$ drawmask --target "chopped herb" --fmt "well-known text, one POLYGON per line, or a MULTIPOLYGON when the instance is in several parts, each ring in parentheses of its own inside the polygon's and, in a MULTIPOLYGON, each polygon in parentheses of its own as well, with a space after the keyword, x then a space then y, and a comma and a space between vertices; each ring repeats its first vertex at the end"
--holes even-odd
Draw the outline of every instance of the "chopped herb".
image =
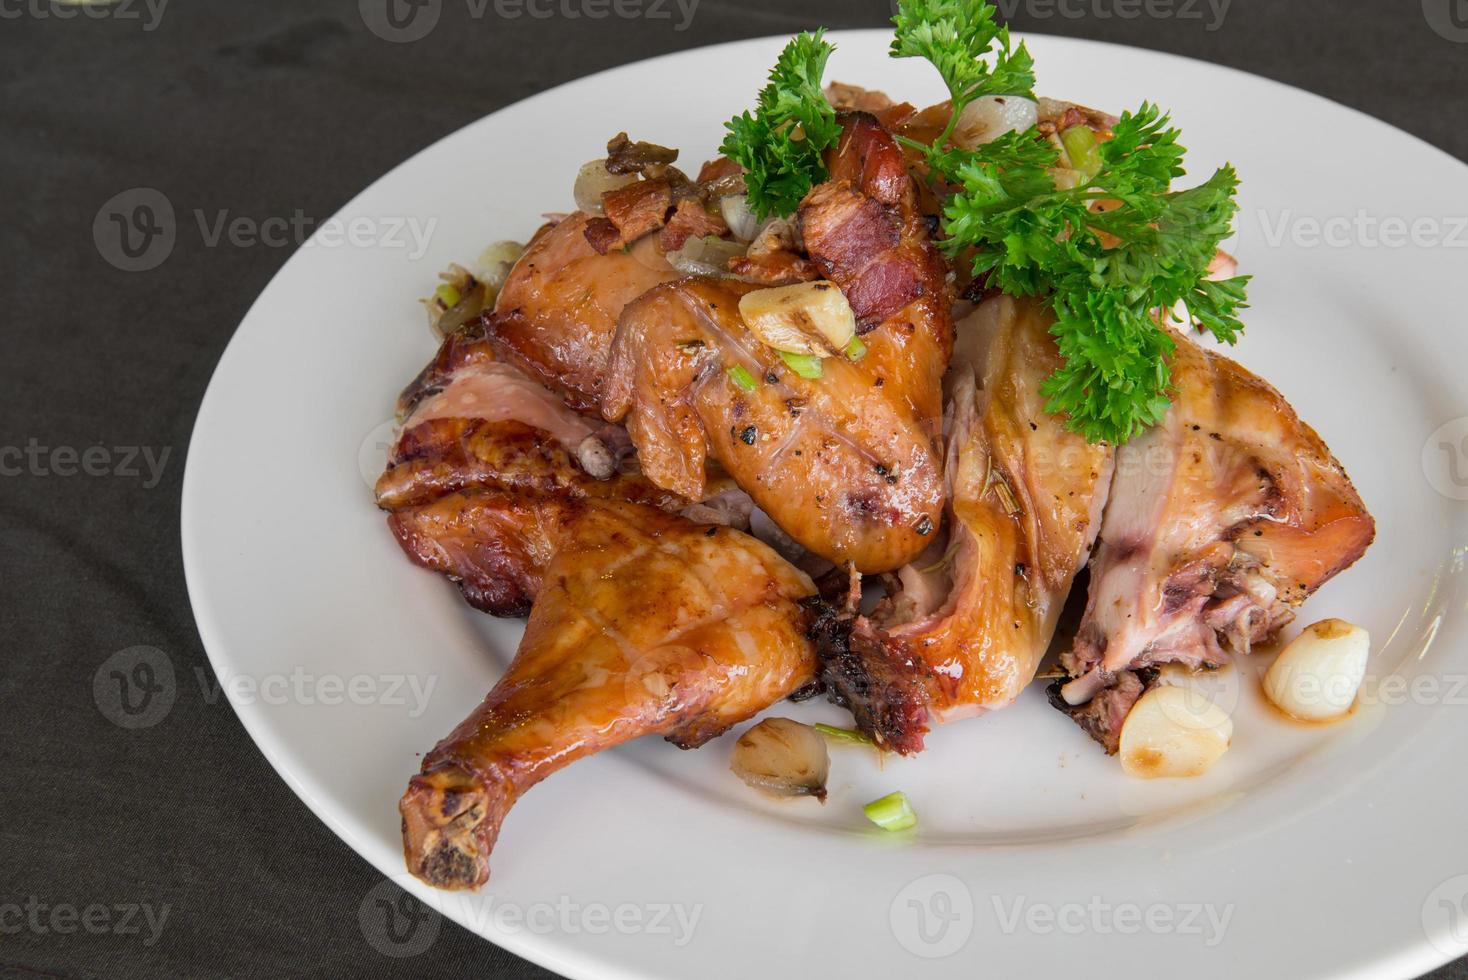
POLYGON ((884 830, 897 831, 909 829, 917 824, 917 817, 904 793, 899 791, 880 798, 865 805, 863 811, 866 817, 884 830))
MULTIPOLYGON (((937 68, 950 94, 951 112, 948 124, 932 146, 940 148, 946 145, 965 106, 985 96, 1011 95, 1034 99, 1034 62, 1023 42, 1011 49, 1009 30, 995 22, 995 7, 981 0, 900 0, 894 19, 895 33, 890 52, 893 58, 923 57, 937 68), (994 51, 995 55, 992 69, 981 60, 994 51)), ((927 151, 924 144, 910 144, 927 151)))
POLYGON ((731 380, 737 387, 746 392, 753 392, 756 387, 756 382, 753 376, 747 369, 740 365, 736 365, 727 369, 727 374, 731 380))
POLYGON ((869 745, 875 745, 874 739, 859 731, 818 723, 813 726, 817 732, 836 740, 869 745))
POLYGON ((803 355, 780 351, 779 356, 792 371, 802 378, 809 380, 821 379, 823 371, 820 358, 813 355, 803 355))

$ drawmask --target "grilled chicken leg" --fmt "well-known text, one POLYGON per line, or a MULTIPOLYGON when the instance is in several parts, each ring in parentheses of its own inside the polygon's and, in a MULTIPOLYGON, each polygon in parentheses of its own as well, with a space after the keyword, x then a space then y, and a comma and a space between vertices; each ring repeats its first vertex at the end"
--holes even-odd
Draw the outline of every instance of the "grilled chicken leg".
POLYGON ((487 880, 489 856, 504 817, 519 797, 541 779, 581 757, 646 734, 659 733, 683 748, 695 747, 812 681, 816 662, 799 601, 815 591, 810 580, 757 540, 729 528, 705 527, 645 506, 597 501, 573 504, 576 514, 540 522, 556 555, 549 563, 520 648, 509 669, 479 708, 425 758, 421 775, 413 777, 400 804, 408 869, 428 884, 447 889, 474 888, 487 880))

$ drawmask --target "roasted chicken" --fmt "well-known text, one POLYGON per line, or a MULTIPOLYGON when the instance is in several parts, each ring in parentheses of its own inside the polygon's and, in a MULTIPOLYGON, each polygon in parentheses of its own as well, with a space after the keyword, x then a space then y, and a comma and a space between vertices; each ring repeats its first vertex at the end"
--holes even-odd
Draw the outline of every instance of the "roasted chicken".
MULTIPOLYGON (((516 657, 482 704, 427 755, 400 802, 406 863, 421 880, 449 890, 481 886, 505 815, 530 786, 576 759, 649 733, 694 748, 780 699, 826 691, 884 751, 919 752, 931 726, 1010 705, 1035 676, 1079 572, 1090 564, 1086 610, 1049 698, 1113 754, 1126 716, 1166 662, 1210 669, 1272 637, 1310 594, 1365 553, 1375 525, 1338 461, 1271 386, 1177 332, 1150 331, 1140 367, 1073 376, 1080 395, 1138 396, 1102 428, 1088 400, 1055 396, 1075 417, 1051 415, 1045 381, 1073 363, 1122 362, 1130 333, 1101 329, 1126 310, 1134 327, 1177 299, 1172 280, 1133 287, 1154 230, 1179 254, 1184 233, 1150 211, 1136 228, 1117 221, 1118 197, 1165 192, 1166 176, 1105 186, 1117 146, 1162 173, 1173 170, 1171 131, 1126 132, 1138 123, 1067 103, 999 95, 917 109, 876 92, 832 85, 840 139, 825 151, 826 181, 781 172, 806 192, 794 215, 758 220, 770 167, 737 142, 691 180, 673 167, 678 152, 618 135, 577 183, 581 210, 543 226, 509 273, 492 311, 451 336, 398 402, 403 427, 375 491, 395 536, 413 562, 449 576, 478 610, 530 618, 516 657), (955 169, 946 149, 990 143, 1012 156, 1011 164, 955 169), (1005 222, 964 238, 963 209, 1006 210, 1005 222), (951 249, 982 260, 948 262, 930 239, 946 201, 951 249), (1074 221, 1033 223, 1060 191, 1074 190, 1074 221), (1087 441, 1152 422, 1169 394, 1167 417, 1120 448, 1087 441), (1033 163, 1003 133, 1065 149, 1033 163), (1065 253, 1019 279, 1028 253, 1065 253), (1064 302, 1100 290, 1112 306, 1064 302), (1168 345, 1173 392, 1160 392, 1168 345)), ((1195 321, 1227 340, 1244 292, 1221 253, 1207 273, 1230 280, 1195 292, 1195 321)), ((1233 211, 1231 170, 1209 190, 1213 220, 1177 263, 1195 286, 1233 211)), ((813 130, 743 121, 788 150, 813 130)), ((465 309, 439 307, 451 328, 471 321, 465 309)))
POLYGON ((1053 318, 1039 302, 1000 297, 987 301, 959 325, 958 349, 949 378, 951 413, 947 473, 949 488, 948 540, 923 559, 887 579, 892 591, 869 616, 829 617, 822 625, 823 678, 837 701, 851 708, 860 726, 881 745, 906 754, 920 750, 929 724, 962 718, 1009 704, 1032 678, 1048 646, 1073 579, 1088 558, 1111 480, 1111 448, 1088 444, 1045 410, 1040 384, 1058 364, 1059 354, 1047 330, 1053 318))
POLYGON ((408 869, 428 884, 447 889, 475 888, 487 879, 489 855, 507 812, 532 785, 578 758, 647 734, 660 733, 681 747, 693 748, 808 684, 815 675, 815 656, 800 601, 815 591, 811 581, 758 541, 734 529, 699 525, 644 505, 583 501, 534 515, 537 532, 553 557, 543 568, 541 585, 519 651, 507 671, 480 707, 429 754, 400 802, 408 869))
POLYGON ((627 304, 653 286, 684 276, 665 257, 695 237, 728 235, 729 231, 717 209, 709 207, 707 197, 728 182, 741 183, 738 170, 711 163, 694 182, 670 164, 678 158, 677 150, 629 139, 621 132, 607 144, 607 158, 597 166, 620 184, 602 193, 595 214, 579 210, 542 227, 511 271, 487 320, 488 334, 502 357, 560 393, 576 409, 595 413, 599 406, 608 353, 618 317, 627 304))
POLYGON ((1176 394, 1167 418, 1120 449, 1094 562, 1086 611, 1073 647, 1061 659, 1071 679, 1055 684, 1051 698, 1110 752, 1115 752, 1122 720, 1152 679, 1151 667, 1175 661, 1192 667, 1216 666, 1274 636, 1312 592, 1360 558, 1374 538, 1374 522, 1345 472, 1313 429, 1302 421, 1274 388, 1236 363, 1179 335, 1171 364, 1176 394))

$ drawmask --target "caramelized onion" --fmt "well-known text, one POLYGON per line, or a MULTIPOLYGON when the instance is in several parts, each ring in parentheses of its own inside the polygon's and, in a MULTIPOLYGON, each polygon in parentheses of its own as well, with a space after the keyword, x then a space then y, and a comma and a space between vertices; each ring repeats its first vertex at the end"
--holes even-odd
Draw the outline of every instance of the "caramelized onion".
POLYGON ((824 738, 813 728, 790 719, 777 717, 765 719, 745 732, 735 745, 730 764, 731 770, 748 785, 774 795, 787 797, 812 795, 824 801, 829 767, 829 756, 824 738))
POLYGON ((1036 103, 1018 96, 986 96, 971 103, 964 108, 955 127, 953 137, 955 143, 967 149, 989 142, 1008 132, 1024 132, 1037 124, 1038 114, 1036 103))
POLYGON ((576 176, 573 192, 577 208, 589 214, 598 215, 602 214, 602 194, 636 182, 640 178, 635 174, 614 175, 608 172, 605 160, 594 160, 588 162, 581 167, 576 176))
POLYGON ((741 242, 748 243, 753 241, 761 229, 761 223, 750 207, 747 194, 731 194, 720 199, 719 206, 722 217, 735 237, 741 242))
POLYGON ((681 248, 666 253, 666 260, 675 269, 687 275, 712 276, 729 276, 728 264, 731 259, 745 254, 745 247, 741 244, 713 237, 688 238, 681 248))
POLYGON ((471 270, 475 278, 487 288, 488 293, 487 300, 491 305, 505 282, 511 269, 525 249, 525 245, 514 241, 505 240, 492 243, 484 249, 474 263, 471 270))

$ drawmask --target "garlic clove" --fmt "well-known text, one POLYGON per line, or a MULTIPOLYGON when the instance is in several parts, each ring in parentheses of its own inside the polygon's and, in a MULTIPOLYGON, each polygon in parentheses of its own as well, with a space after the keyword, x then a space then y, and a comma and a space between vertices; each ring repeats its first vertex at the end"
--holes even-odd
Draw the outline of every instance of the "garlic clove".
POLYGON ((1304 721, 1325 721, 1342 716, 1351 709, 1365 675, 1370 649, 1370 637, 1366 630, 1340 619, 1327 619, 1309 626, 1284 649, 1265 675, 1264 689, 1271 702, 1291 716, 1304 721))
POLYGON ((1207 771, 1228 748, 1233 734, 1233 723, 1227 712, 1195 690, 1168 685, 1159 685, 1151 688, 1136 702, 1123 725, 1119 742, 1119 758, 1124 771, 1138 778, 1175 778, 1197 776, 1207 771))
POLYGON ((752 291, 741 298, 739 308, 744 322, 759 339, 773 349, 799 355, 829 356, 842 352, 856 335, 855 317, 847 299, 833 282, 820 280, 752 291))

